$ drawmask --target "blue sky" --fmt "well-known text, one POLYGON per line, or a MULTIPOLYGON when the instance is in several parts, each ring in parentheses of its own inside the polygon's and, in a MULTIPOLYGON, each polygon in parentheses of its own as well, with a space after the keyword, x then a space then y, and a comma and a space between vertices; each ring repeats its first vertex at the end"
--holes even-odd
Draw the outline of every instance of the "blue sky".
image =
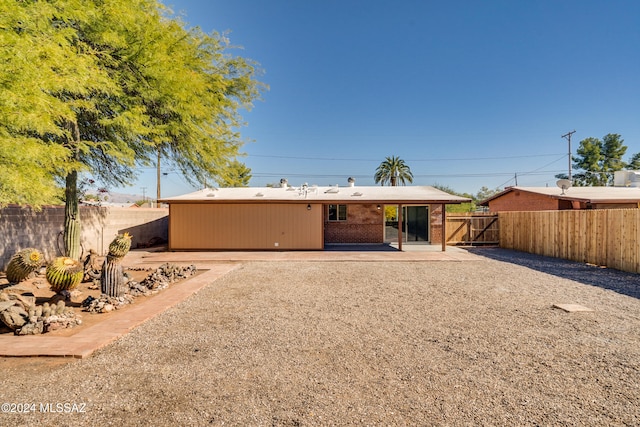
MULTIPOLYGON (((625 160, 640 150, 640 2, 633 0, 574 1, 518 0, 385 1, 373 0, 164 0, 190 26, 198 26, 207 32, 228 30, 231 43, 243 47, 229 52, 257 61, 265 72, 260 79, 271 87, 249 112, 242 112, 248 125, 240 130, 246 142, 243 160, 252 170, 251 186, 263 186, 287 177, 291 184, 346 185, 348 176, 356 177, 356 185, 372 185, 375 168, 387 156, 401 156, 412 169, 415 185, 445 185, 458 192, 476 193, 483 185, 492 189, 517 184, 523 186, 555 186, 555 174, 568 171, 568 142, 560 136, 575 129, 572 139, 573 154, 581 139, 619 133, 629 148, 625 160)), ((193 191, 175 172, 162 177, 162 197, 193 191)), ((155 169, 141 170, 140 181, 126 192, 155 194, 155 169)))

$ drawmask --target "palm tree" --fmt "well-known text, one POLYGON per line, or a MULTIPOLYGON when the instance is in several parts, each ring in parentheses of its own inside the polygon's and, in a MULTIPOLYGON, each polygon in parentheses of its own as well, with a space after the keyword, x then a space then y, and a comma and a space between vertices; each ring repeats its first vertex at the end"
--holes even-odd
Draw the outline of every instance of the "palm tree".
POLYGON ((386 157, 384 161, 377 167, 374 177, 375 183, 380 182, 382 186, 388 183, 392 186, 398 185, 398 180, 402 185, 406 185, 406 182, 413 183, 413 175, 408 165, 401 158, 394 156, 390 157, 386 157))

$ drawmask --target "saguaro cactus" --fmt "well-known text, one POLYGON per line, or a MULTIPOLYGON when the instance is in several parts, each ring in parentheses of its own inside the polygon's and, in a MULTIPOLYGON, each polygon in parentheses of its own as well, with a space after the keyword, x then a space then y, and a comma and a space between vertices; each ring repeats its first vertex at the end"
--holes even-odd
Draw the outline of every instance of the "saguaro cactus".
POLYGON ((128 252, 131 245, 131 235, 125 233, 116 237, 109 246, 109 252, 105 260, 101 275, 101 292, 112 297, 121 297, 126 291, 124 276, 121 261, 128 252))
POLYGON ((81 248, 80 244, 81 226, 79 211, 78 193, 77 186, 77 180, 78 174, 76 170, 68 174, 66 178, 65 201, 64 245, 65 255, 71 258, 79 260, 81 256, 81 248))

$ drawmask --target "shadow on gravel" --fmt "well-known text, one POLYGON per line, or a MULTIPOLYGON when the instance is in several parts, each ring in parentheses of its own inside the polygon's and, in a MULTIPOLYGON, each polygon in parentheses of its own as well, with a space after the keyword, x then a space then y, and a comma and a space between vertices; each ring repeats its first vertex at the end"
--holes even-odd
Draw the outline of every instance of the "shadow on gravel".
POLYGON ((468 248, 470 253, 500 261, 507 262, 523 266, 546 273, 578 282, 614 291, 618 293, 640 299, 640 274, 624 272, 617 270, 599 267, 572 261, 498 248, 468 248))

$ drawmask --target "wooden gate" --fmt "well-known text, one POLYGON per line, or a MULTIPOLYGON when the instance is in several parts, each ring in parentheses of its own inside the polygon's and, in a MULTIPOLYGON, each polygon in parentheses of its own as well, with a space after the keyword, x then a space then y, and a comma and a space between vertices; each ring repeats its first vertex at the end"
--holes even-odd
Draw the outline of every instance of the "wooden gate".
POLYGON ((468 246, 477 245, 499 245, 499 231, 498 214, 469 213, 465 214, 455 213, 451 213, 446 215, 447 244, 452 245, 468 246))

